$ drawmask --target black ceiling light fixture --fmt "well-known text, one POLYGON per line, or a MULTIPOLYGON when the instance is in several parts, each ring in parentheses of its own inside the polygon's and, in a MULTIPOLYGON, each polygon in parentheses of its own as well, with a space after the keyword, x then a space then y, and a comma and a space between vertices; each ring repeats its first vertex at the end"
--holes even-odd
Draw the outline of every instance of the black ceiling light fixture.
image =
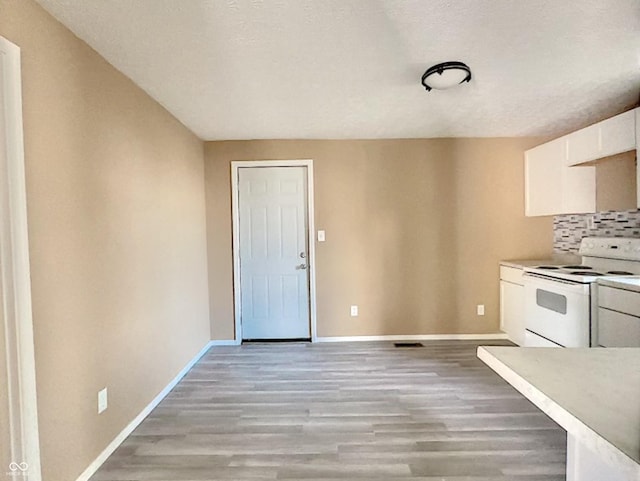
POLYGON ((470 68, 465 63, 457 61, 451 61, 435 65, 426 70, 422 77, 422 84, 428 92, 434 89, 443 90, 451 88, 464 82, 469 82, 472 77, 470 68))

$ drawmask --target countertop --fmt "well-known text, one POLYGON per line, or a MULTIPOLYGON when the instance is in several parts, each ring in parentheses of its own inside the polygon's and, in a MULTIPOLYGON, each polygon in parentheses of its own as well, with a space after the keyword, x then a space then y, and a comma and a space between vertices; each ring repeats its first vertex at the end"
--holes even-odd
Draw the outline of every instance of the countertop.
POLYGON ((616 277, 614 278, 602 279, 598 279, 597 281, 599 285, 623 289, 638 292, 640 292, 640 277, 616 277))
POLYGON ((529 267, 541 265, 556 265, 581 264, 581 257, 573 254, 557 254, 552 257, 544 259, 527 259, 505 260, 500 260, 500 265, 522 269, 525 267, 529 267))
POLYGON ((561 426, 600 457, 605 462, 616 467, 630 479, 640 479, 640 348, 579 349, 495 347, 478 347, 478 357, 561 426))

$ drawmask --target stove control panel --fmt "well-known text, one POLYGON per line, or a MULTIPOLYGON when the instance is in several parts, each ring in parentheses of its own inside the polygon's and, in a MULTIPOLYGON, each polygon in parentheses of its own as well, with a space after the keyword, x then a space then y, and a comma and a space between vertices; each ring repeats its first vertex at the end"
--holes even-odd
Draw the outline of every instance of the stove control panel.
POLYGON ((614 259, 629 260, 640 261, 640 239, 632 238, 613 238, 591 237, 586 237, 582 239, 579 254, 583 256, 598 257, 614 259))

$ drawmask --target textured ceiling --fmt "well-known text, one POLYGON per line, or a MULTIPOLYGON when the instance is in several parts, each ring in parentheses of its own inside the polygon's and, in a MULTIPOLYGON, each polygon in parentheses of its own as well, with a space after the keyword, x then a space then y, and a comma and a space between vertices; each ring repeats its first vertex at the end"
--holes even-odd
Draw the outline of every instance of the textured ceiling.
POLYGON ((203 139, 385 138, 550 135, 567 132, 636 104, 640 88, 640 0, 38 0, 40 4, 147 92, 203 139), (426 92, 420 85, 421 74, 432 64, 452 60, 465 61, 473 70, 473 80, 455 90, 426 92))

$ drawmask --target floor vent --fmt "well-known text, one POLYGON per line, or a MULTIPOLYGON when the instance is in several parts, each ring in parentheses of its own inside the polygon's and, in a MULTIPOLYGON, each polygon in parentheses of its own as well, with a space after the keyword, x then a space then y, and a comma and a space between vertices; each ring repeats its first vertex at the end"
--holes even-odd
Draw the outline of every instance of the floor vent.
POLYGON ((409 348, 424 347, 423 343, 417 342, 398 342, 393 344, 397 348, 409 348))

